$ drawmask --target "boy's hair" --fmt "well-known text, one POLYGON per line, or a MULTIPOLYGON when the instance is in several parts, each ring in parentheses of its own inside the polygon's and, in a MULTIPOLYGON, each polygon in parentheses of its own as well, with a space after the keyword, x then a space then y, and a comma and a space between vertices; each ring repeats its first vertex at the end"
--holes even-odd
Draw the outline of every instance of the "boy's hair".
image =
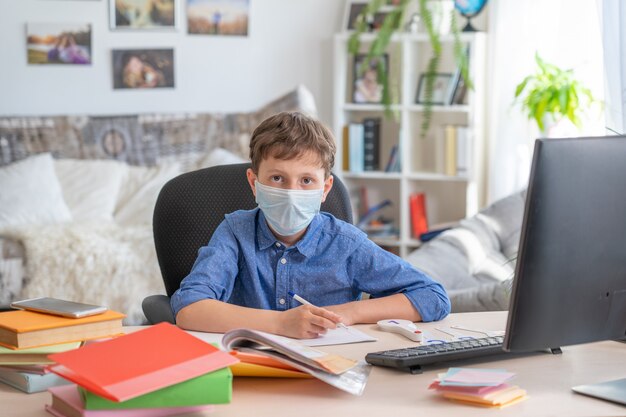
POLYGON ((275 158, 286 160, 298 158, 306 152, 311 151, 318 155, 321 166, 325 172, 325 178, 329 178, 334 162, 336 147, 334 138, 330 130, 319 121, 299 112, 280 112, 266 119, 257 126, 252 135, 250 142, 250 158, 253 172, 257 173, 261 161, 271 155, 275 158))

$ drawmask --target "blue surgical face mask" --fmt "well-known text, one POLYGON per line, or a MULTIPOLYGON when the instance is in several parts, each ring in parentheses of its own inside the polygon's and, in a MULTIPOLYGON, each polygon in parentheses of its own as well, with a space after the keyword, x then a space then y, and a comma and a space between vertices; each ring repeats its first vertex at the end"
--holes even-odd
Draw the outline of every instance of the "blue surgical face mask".
POLYGON ((275 232, 282 236, 291 236, 305 229, 311 222, 313 218, 320 210, 321 202, 324 189, 308 190, 302 190, 284 189, 267 186, 255 181, 256 195, 256 201, 259 207, 263 212, 269 224, 275 232))

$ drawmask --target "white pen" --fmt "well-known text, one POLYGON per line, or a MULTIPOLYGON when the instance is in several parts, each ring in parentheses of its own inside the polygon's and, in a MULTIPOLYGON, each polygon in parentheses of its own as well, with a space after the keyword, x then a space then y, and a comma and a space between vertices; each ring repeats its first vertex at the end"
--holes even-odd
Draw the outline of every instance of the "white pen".
MULTIPOLYGON (((314 305, 305 299, 296 294, 291 291, 289 291, 288 294, 294 299, 304 305, 309 305, 314 306, 314 305)), ((348 329, 346 328, 348 327, 344 324, 340 322, 341 323, 337 323, 337 326, 340 327, 348 329)))

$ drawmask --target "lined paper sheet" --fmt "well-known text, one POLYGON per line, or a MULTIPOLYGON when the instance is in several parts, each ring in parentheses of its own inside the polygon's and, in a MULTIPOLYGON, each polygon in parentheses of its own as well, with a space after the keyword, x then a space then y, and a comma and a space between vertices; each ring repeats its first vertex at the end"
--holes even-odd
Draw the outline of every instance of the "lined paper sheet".
POLYGON ((329 330, 325 335, 312 339, 303 339, 299 341, 307 346, 322 346, 355 343, 377 341, 377 339, 353 327, 338 327, 335 329, 329 330))

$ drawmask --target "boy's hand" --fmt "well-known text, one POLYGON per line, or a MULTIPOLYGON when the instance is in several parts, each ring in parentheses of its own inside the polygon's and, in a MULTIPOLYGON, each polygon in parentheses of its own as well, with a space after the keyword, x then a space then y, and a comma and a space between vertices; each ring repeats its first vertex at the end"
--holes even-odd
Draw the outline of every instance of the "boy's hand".
POLYGON ((278 333, 288 337, 299 338, 315 338, 326 333, 327 329, 335 329, 337 323, 341 322, 341 317, 335 313, 323 308, 309 305, 301 305, 301 306, 282 312, 280 318, 278 333))

